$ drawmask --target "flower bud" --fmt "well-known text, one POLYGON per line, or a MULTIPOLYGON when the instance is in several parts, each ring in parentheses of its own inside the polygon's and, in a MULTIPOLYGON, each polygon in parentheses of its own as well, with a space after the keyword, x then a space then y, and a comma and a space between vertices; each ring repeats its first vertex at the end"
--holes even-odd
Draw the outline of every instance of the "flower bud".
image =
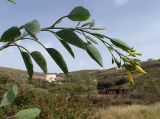
POLYGON ((130 71, 127 71, 128 78, 132 86, 134 84, 134 80, 133 79, 130 71))
POLYGON ((146 75, 147 74, 140 66, 136 65, 135 68, 135 69, 141 73, 146 75))

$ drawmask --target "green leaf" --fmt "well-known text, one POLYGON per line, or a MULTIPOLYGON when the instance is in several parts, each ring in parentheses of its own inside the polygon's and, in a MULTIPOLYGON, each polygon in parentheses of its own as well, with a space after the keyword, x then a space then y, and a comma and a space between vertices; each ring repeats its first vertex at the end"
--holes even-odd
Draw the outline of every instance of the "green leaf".
POLYGON ((82 39, 75 34, 72 30, 62 29, 64 30, 61 30, 57 32, 56 33, 57 36, 66 42, 67 42, 73 45, 83 49, 87 49, 86 48, 82 39))
POLYGON ((30 55, 26 52, 22 52, 21 50, 21 54, 25 64, 29 77, 29 79, 32 79, 33 71, 33 66, 32 61, 30 55))
POLYGON ((90 15, 89 11, 83 7, 81 6, 75 8, 69 13, 68 18, 73 21, 85 21, 89 19, 90 15))
POLYGON ((94 27, 95 25, 95 20, 92 20, 90 23, 90 27, 94 27))
POLYGON ((7 30, 3 33, 1 37, 0 42, 7 42, 12 41, 16 38, 21 35, 20 29, 16 26, 12 27, 7 30))
MULTIPOLYGON (((61 43, 71 55, 74 59, 74 56, 75 58, 74 53, 68 43, 64 41, 64 40, 57 36, 58 39, 61 43)), ((54 35, 57 35, 53 33, 55 32, 50 31, 48 31, 54 35)))
POLYGON ((115 63, 116 63, 118 68, 122 67, 121 66, 121 62, 120 62, 116 59, 115 58, 115 63))
POLYGON ((102 39, 106 37, 105 36, 101 34, 97 33, 93 33, 94 36, 102 39))
POLYGON ((49 53, 52 58, 56 63, 62 70, 67 76, 68 74, 68 69, 66 64, 65 61, 62 56, 56 49, 52 48, 46 48, 47 52, 49 53))
POLYGON ((17 113, 12 117, 15 117, 17 119, 33 119, 37 117, 38 115, 39 117, 40 111, 41 113, 40 109, 36 108, 30 108, 32 109, 28 109, 22 110, 17 113))
POLYGON ((116 46, 125 51, 130 50, 131 49, 128 44, 121 40, 117 39, 110 39, 111 42, 116 46))
POLYGON ((91 37, 90 36, 86 36, 87 39, 96 44, 98 44, 98 42, 91 37))
POLYGON ((86 23, 82 25, 82 27, 86 27, 86 26, 90 27, 94 27, 95 25, 95 20, 91 20, 93 21, 86 23))
POLYGON ((113 58, 112 59, 112 64, 114 64, 114 62, 115 62, 113 58))
POLYGON ((90 22, 83 24, 82 27, 86 27, 90 25, 91 22, 90 22))
POLYGON ((11 105, 11 104, 15 99, 18 93, 18 90, 17 85, 13 85, 13 87, 4 94, 1 102, 0 107, 7 106, 7 105, 11 105))
POLYGON ((6 0, 12 3, 16 4, 16 0, 6 0))
POLYGON ((59 40, 66 49, 71 55, 74 59, 75 58, 74 53, 68 43, 64 41, 59 39, 59 40))
POLYGON ((37 40, 39 39, 36 38, 36 34, 40 32, 41 30, 41 28, 39 22, 36 20, 32 20, 34 21, 28 22, 27 25, 26 23, 24 27, 27 33, 33 38, 37 40))
POLYGON ((97 28, 93 27, 95 28, 89 28, 92 30, 105 30, 105 28, 97 28))
POLYGON ((62 18, 58 20, 51 26, 54 27, 58 24, 61 23, 63 18, 62 18))
POLYGON ((101 55, 97 48, 95 47, 90 43, 86 44, 87 48, 87 52, 90 56, 90 57, 96 61, 99 65, 103 67, 103 64, 101 55))
POLYGON ((45 59, 41 53, 37 51, 35 51, 31 53, 31 55, 35 61, 40 67, 43 71, 45 73, 47 73, 47 63, 45 59))

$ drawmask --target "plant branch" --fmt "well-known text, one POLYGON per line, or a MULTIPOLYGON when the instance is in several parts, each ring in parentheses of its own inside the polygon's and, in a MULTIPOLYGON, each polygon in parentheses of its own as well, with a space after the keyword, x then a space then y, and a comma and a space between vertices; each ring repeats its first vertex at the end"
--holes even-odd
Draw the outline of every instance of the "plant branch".
POLYGON ((10 46, 10 44, 11 44, 19 40, 28 35, 29 34, 25 33, 24 34, 18 37, 12 41, 9 42, 0 47, 0 51, 1 51, 10 46))
MULTIPOLYGON (((41 31, 47 31, 55 29, 67 29, 74 30, 75 32, 75 30, 87 33, 91 35, 94 35, 95 37, 95 33, 93 33, 89 31, 85 30, 87 28, 78 27, 74 28, 70 27, 54 27, 56 24, 57 23, 61 20, 67 16, 63 16, 65 17, 62 17, 58 20, 51 26, 50 27, 42 28, 41 31)), ((8 42, 2 46, 0 47, 0 51, 1 51, 8 47, 13 43, 17 41, 23 39, 27 39, 23 37, 28 36, 28 33, 24 33, 24 34, 18 37, 14 40, 10 42, 8 42)), ((105 38, 112 40, 110 37, 103 35, 105 38)), ((36 40, 33 41, 36 41, 37 42, 45 48, 43 44, 36 40)), ((32 40, 34 39, 30 39, 32 40)))
POLYGON ((15 43, 12 45, 9 46, 15 46, 19 48, 19 51, 21 47, 23 49, 30 54, 30 52, 24 47, 20 45, 18 45, 15 43))
POLYGON ((30 38, 24 38, 22 39, 26 39, 34 41, 41 45, 45 50, 46 48, 40 41, 30 38))
POLYGON ((50 27, 54 28, 57 23, 58 25, 59 21, 60 23, 62 19, 67 17, 68 16, 64 16, 60 18, 50 27))

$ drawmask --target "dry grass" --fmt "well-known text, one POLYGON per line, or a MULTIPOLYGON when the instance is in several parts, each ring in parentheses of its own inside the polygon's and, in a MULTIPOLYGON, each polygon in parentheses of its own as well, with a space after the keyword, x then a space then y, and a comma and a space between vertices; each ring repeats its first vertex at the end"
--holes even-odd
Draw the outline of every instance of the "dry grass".
POLYGON ((158 104, 146 105, 138 105, 122 106, 111 106, 107 108, 103 108, 99 109, 96 115, 101 119, 160 119, 160 103, 156 103, 158 104))

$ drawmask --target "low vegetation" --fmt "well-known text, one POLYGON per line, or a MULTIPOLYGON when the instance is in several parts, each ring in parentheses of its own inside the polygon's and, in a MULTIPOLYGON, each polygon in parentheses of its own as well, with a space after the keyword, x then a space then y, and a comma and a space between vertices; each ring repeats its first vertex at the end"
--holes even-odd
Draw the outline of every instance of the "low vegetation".
MULTIPOLYGON (((132 89, 130 93, 123 95, 117 95, 97 94, 97 83, 105 84, 106 82, 110 82, 111 86, 108 88, 114 89, 114 88, 118 89, 131 88, 129 82, 126 82, 127 77, 126 76, 122 69, 96 70, 79 71, 70 73, 70 77, 68 78, 63 74, 58 74, 57 78, 62 82, 57 84, 53 82, 54 83, 49 83, 43 80, 39 79, 27 80, 27 73, 24 71, 6 68, 0 68, 0 99, 3 95, 13 84, 17 84, 19 91, 18 96, 14 102, 11 106, 4 107, 0 109, 0 118, 2 118, 10 116, 22 109, 33 108, 37 107, 37 108, 41 109, 41 113, 38 119, 158 119, 159 115, 160 103, 159 105, 160 99, 160 78, 159 80, 160 74, 158 73, 160 70, 160 60, 151 61, 142 63, 142 65, 148 73, 148 77, 133 72, 133 77, 134 75, 136 85, 132 87, 132 89)), ((45 76, 40 73, 36 73, 33 75, 40 76, 45 76)), ((106 88, 104 84, 104 88, 106 88)))
MULTIPOLYGON (((37 108, 41 109, 41 113, 39 117, 39 119, 84 119, 88 117, 89 115, 93 115, 94 109, 89 101, 87 96, 83 95, 78 95, 69 93, 61 92, 54 92, 52 93, 46 90, 47 89, 35 88, 31 85, 26 85, 17 83, 18 86, 20 90, 18 91, 20 91, 18 96, 14 102, 11 106, 5 107, 0 109, 0 118, 8 117, 14 114, 20 110, 23 109, 39 107, 37 108)), ((3 94, 11 85, 12 84, 8 84, 8 86, 2 86, 1 84, 1 94, 3 94)))
POLYGON ((159 119, 160 117, 160 112, 159 114, 160 107, 160 103, 156 103, 158 104, 146 105, 136 105, 120 106, 112 106, 105 108, 103 108, 99 109, 97 113, 96 112, 96 116, 100 118, 101 119, 159 119))

